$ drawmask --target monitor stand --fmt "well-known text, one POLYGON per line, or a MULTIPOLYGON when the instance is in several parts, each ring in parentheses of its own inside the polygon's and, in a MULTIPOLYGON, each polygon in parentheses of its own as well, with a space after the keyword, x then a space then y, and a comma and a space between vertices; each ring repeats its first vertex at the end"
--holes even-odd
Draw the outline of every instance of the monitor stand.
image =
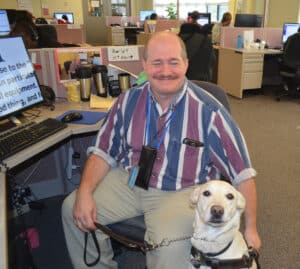
POLYGON ((15 116, 11 116, 4 120, 0 121, 0 132, 3 132, 8 130, 23 123, 24 121, 24 117, 21 112, 19 114, 15 116))

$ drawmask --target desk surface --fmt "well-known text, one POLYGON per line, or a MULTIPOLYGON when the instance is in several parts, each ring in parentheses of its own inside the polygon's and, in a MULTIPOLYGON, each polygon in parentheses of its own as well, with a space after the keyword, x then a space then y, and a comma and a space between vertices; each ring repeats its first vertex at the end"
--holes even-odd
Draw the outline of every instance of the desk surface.
MULTIPOLYGON (((8 268, 7 234, 6 201, 6 184, 5 171, 7 167, 12 168, 45 150, 52 146, 69 137, 73 135, 94 132, 98 130, 101 124, 101 120, 95 124, 91 125, 75 124, 69 124, 68 127, 49 137, 41 141, 30 147, 25 149, 14 155, 4 160, 0 171, 0 268, 4 269, 8 268)), ((36 121, 40 121, 46 118, 50 117, 55 118, 66 111, 71 110, 78 110, 103 111, 105 110, 95 109, 91 110, 89 107, 89 103, 70 103, 66 102, 56 104, 55 110, 51 111, 48 107, 41 107, 41 113, 37 119, 36 117, 36 121)))
POLYGON ((259 54, 282 54, 283 52, 284 51, 272 49, 257 49, 253 48, 245 49, 232 48, 226 47, 214 46, 215 50, 216 49, 234 50, 232 51, 248 54, 246 53, 259 54))

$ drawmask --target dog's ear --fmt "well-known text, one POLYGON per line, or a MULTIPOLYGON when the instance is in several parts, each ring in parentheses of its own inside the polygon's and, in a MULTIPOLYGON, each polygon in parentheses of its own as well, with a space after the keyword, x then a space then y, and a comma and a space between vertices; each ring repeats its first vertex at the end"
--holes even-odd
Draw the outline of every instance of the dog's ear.
POLYGON ((244 197, 238 190, 237 193, 237 205, 238 209, 239 209, 243 211, 245 208, 246 202, 244 197))
POLYGON ((193 206, 193 209, 196 205, 198 201, 201 190, 201 187, 199 187, 195 188, 191 193, 190 198, 190 204, 192 208, 193 206))

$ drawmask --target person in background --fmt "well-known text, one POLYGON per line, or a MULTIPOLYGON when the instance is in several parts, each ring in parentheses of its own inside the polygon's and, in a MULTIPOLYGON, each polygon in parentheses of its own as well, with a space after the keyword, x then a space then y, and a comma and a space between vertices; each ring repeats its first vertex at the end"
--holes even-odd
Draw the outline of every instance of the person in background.
POLYGON ((186 47, 189 64, 186 75, 188 79, 193 80, 198 80, 211 81, 212 74, 211 76, 213 65, 215 62, 215 56, 212 45, 211 36, 202 32, 202 28, 198 25, 194 23, 183 23, 180 27, 179 36, 183 41, 186 47))
POLYGON ((65 14, 63 14, 60 20, 59 18, 57 21, 58 24, 69 24, 69 20, 67 15, 65 14))
POLYGON ((11 10, 7 10, 8 17, 11 29, 10 36, 22 36, 23 40, 24 40, 25 46, 27 49, 31 49, 38 48, 39 46, 39 36, 37 27, 34 21, 34 17, 29 11, 25 10, 19 10, 9 9, 11 10))
POLYGON ((158 15, 156 13, 152 13, 149 18, 151 20, 157 20, 158 19, 158 15))
POLYGON ((195 10, 196 11, 190 12, 188 14, 187 23, 192 23, 197 24, 199 25, 197 21, 200 17, 200 13, 199 12, 195 10))
MULTIPOLYGON (((105 225, 143 214, 146 227, 145 240, 158 244, 166 239, 171 243, 146 252, 147 269, 181 269, 189 267, 191 246, 190 237, 193 231, 194 210, 188 205, 191 192, 198 185, 213 179, 220 179, 221 172, 246 198, 245 221, 245 237, 249 246, 259 249, 261 244, 256 225, 256 190, 254 178, 256 172, 252 167, 244 139, 238 127, 226 109, 212 96, 186 79, 185 74, 188 67, 188 61, 184 44, 177 34, 170 32, 158 32, 153 35, 145 46, 143 58, 143 67, 148 77, 148 82, 121 94, 110 110, 100 129, 94 146, 88 149, 88 158, 85 165, 79 187, 66 198, 62 206, 62 216, 65 238, 74 269, 83 269, 90 268, 83 262, 84 244, 84 232, 96 230, 95 221, 105 225)), ((117 269, 117 263, 112 260, 113 254, 109 237, 97 229, 96 237, 102 254, 96 268, 117 269)), ((93 261, 98 257, 93 240, 89 237, 86 250, 89 261, 93 261)))
POLYGON ((220 42, 221 27, 225 27, 230 26, 232 18, 232 16, 230 12, 225 12, 222 17, 222 18, 221 22, 217 23, 215 23, 212 29, 212 40, 213 44, 219 44, 220 42))

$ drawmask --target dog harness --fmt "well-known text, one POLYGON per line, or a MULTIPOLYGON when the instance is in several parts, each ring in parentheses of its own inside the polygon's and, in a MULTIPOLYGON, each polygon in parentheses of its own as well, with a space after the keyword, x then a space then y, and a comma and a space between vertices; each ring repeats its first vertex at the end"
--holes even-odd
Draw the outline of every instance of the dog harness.
POLYGON ((257 264, 257 268, 260 268, 258 262, 258 252, 252 248, 249 248, 248 252, 250 256, 244 255, 238 259, 222 259, 214 258, 217 256, 223 253, 231 246, 232 242, 232 240, 224 249, 217 253, 204 253, 200 251, 194 247, 191 248, 191 254, 193 257, 191 260, 191 262, 196 269, 200 268, 200 266, 208 266, 212 268, 213 269, 232 269, 249 268, 252 266, 253 260, 255 260, 257 264))

